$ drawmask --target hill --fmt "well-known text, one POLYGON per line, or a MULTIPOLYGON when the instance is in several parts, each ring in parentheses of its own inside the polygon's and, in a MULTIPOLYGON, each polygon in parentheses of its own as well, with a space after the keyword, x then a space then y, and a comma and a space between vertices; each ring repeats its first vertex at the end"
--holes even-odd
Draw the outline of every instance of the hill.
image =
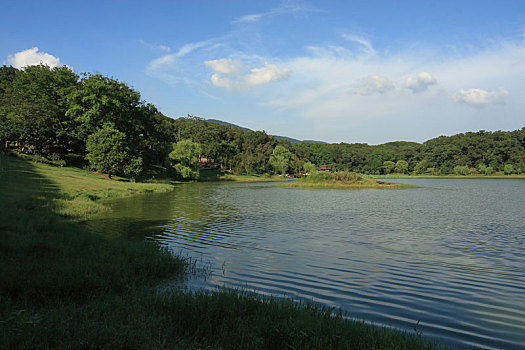
MULTIPOLYGON (((310 143, 316 143, 325 144, 327 143, 323 141, 307 140, 300 140, 284 136, 276 135, 271 135, 273 136, 277 139, 279 140, 286 141, 290 142, 292 144, 303 143, 301 142, 310 143)), ((215 119, 206 119, 206 121, 222 125, 230 126, 230 127, 238 129, 245 131, 251 131, 253 130, 243 127, 239 126, 235 124, 215 119)))

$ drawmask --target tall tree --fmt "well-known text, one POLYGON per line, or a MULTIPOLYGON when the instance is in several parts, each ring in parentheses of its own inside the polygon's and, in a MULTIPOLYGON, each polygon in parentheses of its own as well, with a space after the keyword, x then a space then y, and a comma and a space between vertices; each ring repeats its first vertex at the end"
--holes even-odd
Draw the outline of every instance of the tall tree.
POLYGON ((201 145, 189 139, 185 140, 182 140, 173 145, 173 151, 169 154, 169 158, 173 161, 173 168, 175 171, 177 176, 183 179, 199 179, 199 169, 197 165, 198 158, 201 153, 201 145))
POLYGON ((278 144, 273 151, 269 161, 270 164, 278 173, 283 174, 287 171, 291 161, 292 155, 290 151, 284 147, 278 144))
POLYGON ((100 172, 107 173, 109 178, 114 174, 122 174, 131 176, 139 174, 142 169, 142 158, 134 153, 128 142, 128 139, 126 134, 107 125, 89 136, 86 145, 87 153, 86 158, 93 169, 100 172))

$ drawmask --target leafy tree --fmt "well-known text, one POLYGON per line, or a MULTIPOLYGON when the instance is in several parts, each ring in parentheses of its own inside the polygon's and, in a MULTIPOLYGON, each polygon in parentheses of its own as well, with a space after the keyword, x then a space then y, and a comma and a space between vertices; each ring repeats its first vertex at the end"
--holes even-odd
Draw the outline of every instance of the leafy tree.
POLYGON ((18 69, 14 68, 15 67, 3 65, 0 69, 0 94, 2 94, 8 92, 12 87, 13 83, 16 78, 17 73, 19 72, 18 69))
POLYGON ((80 135, 85 136, 91 134, 106 124, 111 123, 115 129, 125 132, 129 137, 135 139, 142 131, 142 114, 139 109, 141 105, 140 97, 140 93, 132 89, 125 84, 99 74, 94 75, 85 75, 81 82, 81 88, 74 91, 68 96, 68 109, 66 114, 74 119, 79 128, 80 135))
POLYGON ((487 167, 486 167, 483 173, 488 176, 490 176, 494 174, 494 170, 493 167, 489 166, 487 167))
POLYGON ((305 173, 310 173, 310 174, 316 171, 317 169, 318 168, 314 164, 310 162, 307 162, 303 165, 303 169, 305 173))
POLYGON ((238 148, 237 147, 234 143, 228 142, 227 142, 223 140, 218 146, 218 156, 219 160, 221 163, 221 167, 228 166, 230 171, 232 170, 232 164, 235 156, 238 152, 238 148))
POLYGON ((458 165, 454 167, 454 173, 458 175, 466 176, 470 174, 470 170, 468 166, 460 165, 458 165))
POLYGON ((290 164, 291 159, 292 155, 290 151, 284 147, 278 144, 273 151, 269 161, 270 165, 278 172, 283 175, 287 170, 290 164))
POLYGON ((199 170, 197 164, 198 158, 201 152, 201 145, 189 139, 184 139, 173 145, 173 151, 169 154, 169 158, 173 161, 173 168, 178 176, 183 179, 199 179, 199 170))
MULTIPOLYGON (((67 108, 67 95, 78 86, 78 75, 66 67, 58 67, 52 68, 42 65, 28 67, 19 71, 14 68, 5 66, 0 69, 0 91, 0 120, 4 127, 0 132, 0 139, 14 141, 19 145, 19 151, 46 156, 55 156, 62 157, 73 148, 74 140, 74 127, 65 115, 67 108)), ((81 142, 85 144, 85 137, 81 142)))
POLYGON ((504 174, 509 175, 514 173, 514 168, 512 164, 505 164, 504 169, 504 174))
POLYGON ((404 160, 398 160, 395 167, 397 173, 403 174, 407 173, 408 169, 408 163, 404 160))
POLYGON ((477 171, 481 174, 485 174, 486 172, 487 166, 485 164, 481 163, 477 165, 477 171))
POLYGON ((423 161, 418 162, 414 168, 414 172, 417 174, 425 174, 430 166, 430 162, 426 159, 422 160, 423 161))
POLYGON ((385 174, 390 174, 394 169, 396 165, 393 161, 385 161, 382 167, 385 174))
POLYGON ((140 173, 142 169, 142 158, 132 153, 126 134, 108 125, 89 136, 87 141, 86 148, 87 152, 86 157, 93 169, 100 172, 107 173, 109 178, 114 174, 136 175, 140 173))
MULTIPOLYGON (((371 172, 378 174, 382 173, 384 163, 396 158, 393 151, 386 148, 380 147, 373 150, 369 166, 371 172)), ((408 162, 407 167, 408 169, 408 162)))

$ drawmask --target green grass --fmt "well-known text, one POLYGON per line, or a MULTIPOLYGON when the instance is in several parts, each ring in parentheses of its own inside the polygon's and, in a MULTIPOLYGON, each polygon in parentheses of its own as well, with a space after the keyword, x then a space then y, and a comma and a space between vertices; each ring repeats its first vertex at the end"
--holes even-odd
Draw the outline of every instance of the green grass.
POLYGON ((199 181, 207 182, 212 181, 221 181, 244 182, 264 182, 279 181, 283 181, 286 179, 282 176, 276 175, 261 174, 239 175, 231 174, 231 173, 214 170, 201 170, 200 173, 199 181))
POLYGON ((76 218, 104 208, 102 199, 170 189, 164 185, 133 183, 111 180, 77 169, 53 167, 0 155, 0 348, 5 349, 128 349, 132 348, 149 349, 282 349, 287 348, 324 349, 328 348, 369 349, 429 349, 437 347, 420 336, 348 321, 330 309, 284 300, 265 298, 242 292, 226 291, 209 294, 158 293, 156 287, 161 279, 178 279, 188 268, 188 263, 150 242, 140 242, 90 233, 76 218), (96 202, 100 207, 85 207, 84 202, 96 202))
POLYGON ((310 188, 331 189, 391 189, 417 187, 417 186, 405 184, 390 183, 376 180, 371 178, 365 178, 363 175, 351 172, 315 172, 306 177, 304 177, 299 181, 289 184, 283 184, 279 186, 288 187, 310 188))
POLYGON ((363 175, 364 178, 376 179, 409 178, 439 178, 443 179, 450 178, 457 179, 455 178, 464 179, 525 179, 525 175, 521 174, 504 175, 502 174, 492 175, 488 176, 484 175, 466 175, 468 176, 460 175, 417 175, 399 174, 377 175, 371 174, 369 175, 363 175))

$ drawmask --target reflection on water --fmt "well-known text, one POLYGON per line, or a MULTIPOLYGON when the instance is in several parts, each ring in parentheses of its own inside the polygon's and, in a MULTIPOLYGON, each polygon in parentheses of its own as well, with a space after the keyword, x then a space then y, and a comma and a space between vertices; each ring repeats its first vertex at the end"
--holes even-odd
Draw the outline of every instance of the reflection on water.
POLYGON ((131 237, 154 239, 173 250, 204 261, 211 267, 212 273, 206 278, 190 278, 187 282, 191 288, 242 287, 259 293, 307 299, 342 309, 351 316, 411 331, 418 321, 424 336, 442 339, 454 347, 467 348, 474 345, 480 348, 525 348, 525 180, 411 179, 395 181, 417 184, 421 188, 397 190, 319 190, 276 187, 272 184, 190 184, 178 186, 173 193, 128 198, 114 203, 113 209, 90 222, 93 228, 131 237))

